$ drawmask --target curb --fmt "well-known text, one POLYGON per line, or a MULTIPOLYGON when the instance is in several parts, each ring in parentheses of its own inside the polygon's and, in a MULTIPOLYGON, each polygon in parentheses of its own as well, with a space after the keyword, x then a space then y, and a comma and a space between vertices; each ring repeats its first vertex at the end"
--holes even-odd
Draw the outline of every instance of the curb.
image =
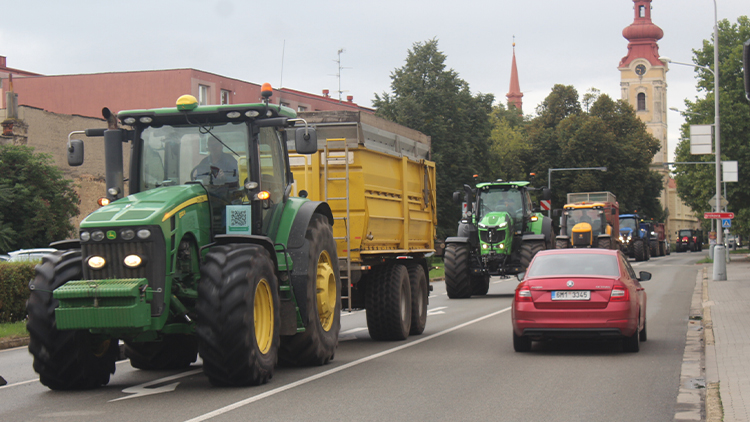
POLYGON ((5 340, 0 340, 0 350, 8 349, 23 346, 27 346, 29 342, 29 337, 22 337, 18 338, 14 338, 5 340))
POLYGON ((696 275, 696 281, 691 303, 688 321, 685 346, 680 377, 680 385, 676 403, 674 421, 702 421, 706 402, 705 397, 706 388, 705 369, 705 354, 703 342, 704 329, 703 324, 703 282, 706 272, 705 266, 702 271, 696 275))

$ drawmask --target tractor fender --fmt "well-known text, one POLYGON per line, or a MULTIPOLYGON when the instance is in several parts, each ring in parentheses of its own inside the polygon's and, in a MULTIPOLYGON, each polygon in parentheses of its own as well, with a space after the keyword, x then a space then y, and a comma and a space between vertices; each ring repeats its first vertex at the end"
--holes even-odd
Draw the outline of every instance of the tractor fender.
MULTIPOLYGON (((291 274, 291 282, 296 301, 299 308, 299 313, 302 318, 304 325, 308 326, 307 315, 308 291, 307 284, 309 281, 309 276, 307 272, 310 247, 310 243, 305 237, 308 226, 314 214, 320 214, 327 218, 332 227, 334 223, 332 212, 328 204, 324 202, 314 201, 309 201, 302 204, 295 215, 289 234, 287 245, 287 251, 292 259, 293 267, 291 274)), ((340 277, 339 273, 336 277, 340 277)))
POLYGON ((214 243, 206 246, 233 244, 239 243, 242 244, 255 244, 262 247, 268 251, 274 264, 274 268, 278 268, 277 258, 272 239, 266 236, 252 235, 227 235, 216 235, 215 238, 214 243))
POLYGON ((445 243, 447 245, 453 243, 469 243, 469 238, 467 237, 461 236, 458 236, 454 237, 450 237, 446 238, 445 243))
POLYGON ((80 239, 68 239, 66 240, 56 241, 49 244, 50 247, 58 250, 81 249, 80 239))
POLYGON ((546 236, 543 234, 524 234, 522 238, 523 242, 528 241, 537 240, 546 241, 546 236))
POLYGON ((565 235, 557 235, 556 238, 556 240, 569 240, 570 238, 569 236, 565 235))

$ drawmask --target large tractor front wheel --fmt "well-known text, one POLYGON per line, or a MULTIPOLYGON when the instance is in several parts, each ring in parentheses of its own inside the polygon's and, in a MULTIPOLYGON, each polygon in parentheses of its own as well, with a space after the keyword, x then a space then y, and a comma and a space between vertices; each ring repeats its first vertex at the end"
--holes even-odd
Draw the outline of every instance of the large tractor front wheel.
POLYGON ((398 264, 387 264, 379 267, 371 273, 368 281, 366 293, 366 317, 369 334, 373 340, 404 340, 408 337, 411 327, 412 304, 410 283, 408 271, 404 265, 398 264))
POLYGON ((602 238, 597 240, 597 248, 604 249, 612 249, 612 239, 610 238, 602 238))
POLYGON ((341 282, 339 272, 337 251, 331 227, 326 218, 320 214, 313 214, 305 236, 310 245, 308 257, 306 295, 308 300, 305 305, 307 322, 304 332, 291 336, 283 336, 279 358, 284 365, 298 365, 311 366, 324 365, 333 359, 338 345, 338 336, 340 328, 340 302, 341 282))
POLYGON ((30 335, 29 350, 34 357, 33 368, 40 376, 40 382, 52 390, 76 390, 96 388, 107 384, 115 370, 115 362, 119 352, 117 339, 101 339, 84 330, 60 330, 56 329, 55 310, 59 302, 52 297, 52 292, 69 281, 82 279, 82 260, 80 250, 57 251, 44 257, 41 264, 36 266, 36 275, 29 285, 31 293, 27 303, 28 320, 27 327, 30 335))
POLYGON ((277 360, 279 341, 279 306, 278 283, 269 253, 262 246, 247 244, 230 244, 213 247, 206 256, 205 263, 201 268, 201 277, 198 288, 198 298, 196 306, 198 317, 196 331, 199 337, 199 349, 203 362, 203 369, 212 384, 218 386, 239 386, 264 384, 272 377, 277 360))
POLYGON ((483 296, 487 295, 489 289, 490 281, 490 277, 489 273, 484 275, 476 276, 472 276, 471 279, 472 295, 483 296))
POLYGON ((555 248, 558 249, 565 249, 570 247, 569 241, 567 240, 556 240, 555 244, 555 248))
POLYGON ((445 279, 445 285, 448 297, 452 299, 457 298, 466 298, 470 297, 472 293, 470 277, 469 259, 470 255, 469 245, 465 244, 456 244, 452 243, 446 246, 444 257, 445 279))

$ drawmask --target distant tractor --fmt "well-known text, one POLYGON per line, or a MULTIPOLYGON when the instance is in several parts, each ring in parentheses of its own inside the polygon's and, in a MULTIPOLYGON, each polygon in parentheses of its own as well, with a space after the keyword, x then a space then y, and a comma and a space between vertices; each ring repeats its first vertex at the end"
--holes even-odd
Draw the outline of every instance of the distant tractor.
POLYGON ((640 223, 641 217, 637 214, 622 214, 619 219, 620 245, 621 250, 625 255, 638 261, 646 261, 650 259, 650 238, 645 228, 640 227, 640 223))
MULTIPOLYGON (((490 276, 516 274, 525 271, 534 255, 541 250, 554 248, 554 235, 551 219, 543 215, 538 208, 532 205, 531 192, 539 189, 531 187, 528 181, 509 182, 497 181, 477 184, 474 188, 468 185, 464 185, 464 192, 454 192, 454 203, 464 203, 463 217, 459 224, 457 236, 447 238, 444 258, 446 290, 449 298, 465 298, 474 295, 486 295, 489 288, 490 276)), ((544 199, 549 199, 549 190, 545 188, 543 192, 544 199)))
POLYGON ((694 252, 702 251, 702 231, 693 229, 682 229, 678 231, 678 237, 676 243, 676 251, 679 252, 693 251, 694 252))
POLYGON ((556 210, 554 215, 560 215, 560 233, 556 238, 556 249, 585 247, 590 248, 619 249, 619 205, 614 194, 607 192, 588 192, 586 193, 567 193, 567 203, 562 210, 556 210))
POLYGON ((649 247, 651 256, 664 256, 667 254, 666 237, 666 229, 664 223, 659 223, 652 219, 648 220, 643 219, 640 223, 641 228, 644 228, 648 234, 649 238, 649 247))

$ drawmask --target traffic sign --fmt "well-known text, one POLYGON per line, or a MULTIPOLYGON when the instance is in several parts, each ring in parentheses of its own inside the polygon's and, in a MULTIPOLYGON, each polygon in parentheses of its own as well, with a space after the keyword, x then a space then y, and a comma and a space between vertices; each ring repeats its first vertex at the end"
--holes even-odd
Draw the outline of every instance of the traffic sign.
POLYGON ((734 218, 734 213, 732 212, 708 212, 704 213, 704 219, 730 219, 730 220, 734 218))
POLYGON ((541 200, 540 203, 541 209, 545 211, 549 211, 551 208, 551 200, 541 200))
POLYGON ((731 219, 722 219, 722 228, 730 228, 731 226, 731 219))
MULTIPOLYGON (((723 208, 727 207, 729 203, 723 195, 721 195, 720 198, 720 206, 723 208)), ((715 211, 721 211, 719 210, 715 210, 716 199, 716 195, 715 195, 709 200, 708 204, 712 207, 713 207, 715 211)))

